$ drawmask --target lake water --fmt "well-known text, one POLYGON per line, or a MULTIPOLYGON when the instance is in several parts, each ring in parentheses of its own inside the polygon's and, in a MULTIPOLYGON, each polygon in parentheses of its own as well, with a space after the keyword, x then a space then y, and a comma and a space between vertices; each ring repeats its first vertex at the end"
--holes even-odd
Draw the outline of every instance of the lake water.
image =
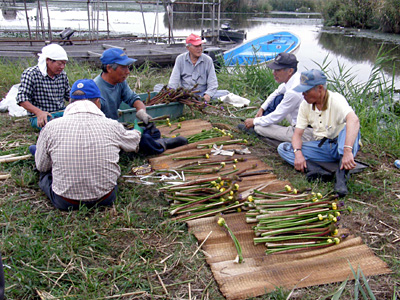
MULTIPOLYGON (((392 50, 391 55, 399 65, 400 57, 399 47, 396 43, 400 44, 400 36, 375 34, 369 36, 362 32, 356 35, 350 33, 344 34, 340 32, 330 33, 322 30, 322 20, 314 18, 284 18, 260 17, 240 14, 226 15, 222 14, 221 23, 229 21, 233 28, 247 30, 247 41, 266 34, 281 31, 289 31, 297 35, 301 40, 301 45, 295 54, 299 61, 299 71, 312 68, 318 68, 317 64, 323 64, 324 60, 330 61, 331 72, 337 72, 339 65, 352 69, 351 73, 355 75, 357 80, 361 82, 369 79, 374 60, 383 42, 386 50, 392 50)), ((108 6, 109 31, 113 34, 127 34, 144 35, 146 29, 148 35, 168 36, 168 24, 166 16, 160 4, 156 12, 156 6, 144 6, 145 13, 141 13, 138 4, 134 7, 130 4, 129 10, 121 4, 119 5, 108 6), (131 11, 135 9, 140 11, 131 11)), ((79 35, 79 31, 87 31, 89 26, 86 3, 54 4, 49 3, 50 22, 53 32, 60 31, 69 26, 76 31, 75 35, 79 35)), ((192 33, 201 34, 201 14, 174 13, 174 36, 186 36, 192 33)), ((0 30, 27 30, 27 23, 23 3, 20 7, 12 8, 2 8, 2 15, 0 19, 0 30)), ((30 4, 28 15, 30 26, 32 31, 39 27, 37 9, 36 4, 30 4)), ((101 31, 107 30, 107 15, 104 8, 99 8, 98 21, 92 22, 91 26, 96 26, 101 31)), ((394 80, 396 88, 400 89, 400 69, 399 67, 394 80)), ((210 27, 209 12, 204 21, 204 28, 210 27)), ((385 69, 388 77, 392 77, 392 64, 385 69)), ((48 23, 46 10, 43 6, 43 15, 46 28, 48 23)), ((95 10, 92 16, 97 16, 95 10)))

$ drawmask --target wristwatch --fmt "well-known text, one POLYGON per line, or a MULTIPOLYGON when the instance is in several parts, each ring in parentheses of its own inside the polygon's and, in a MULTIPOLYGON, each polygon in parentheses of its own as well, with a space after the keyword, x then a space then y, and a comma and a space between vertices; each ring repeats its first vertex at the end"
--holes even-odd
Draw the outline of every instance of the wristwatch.
POLYGON ((293 152, 296 153, 297 151, 301 151, 303 149, 300 148, 298 149, 294 149, 293 152))

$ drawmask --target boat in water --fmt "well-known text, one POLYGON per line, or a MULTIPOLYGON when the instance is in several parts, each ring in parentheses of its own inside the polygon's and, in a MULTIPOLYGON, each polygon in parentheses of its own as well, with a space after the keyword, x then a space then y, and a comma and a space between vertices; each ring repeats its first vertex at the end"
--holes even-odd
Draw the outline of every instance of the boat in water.
POLYGON ((278 32, 259 37, 224 52, 223 57, 225 66, 233 66, 237 65, 242 66, 257 65, 264 64, 274 59, 276 55, 283 52, 292 53, 300 46, 300 39, 292 33, 284 31, 282 32, 278 32))
POLYGON ((205 38, 206 40, 211 42, 213 38, 218 36, 218 40, 221 41, 232 42, 237 43, 241 43, 246 39, 247 35, 247 34, 244 30, 232 29, 229 24, 230 23, 224 23, 219 30, 214 30, 214 34, 211 29, 203 30, 202 33, 202 38, 205 38))

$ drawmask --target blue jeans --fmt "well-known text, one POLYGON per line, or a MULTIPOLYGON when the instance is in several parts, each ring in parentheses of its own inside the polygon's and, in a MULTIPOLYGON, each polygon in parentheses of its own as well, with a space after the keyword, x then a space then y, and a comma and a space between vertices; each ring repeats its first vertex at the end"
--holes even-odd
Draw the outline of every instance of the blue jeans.
MULTIPOLYGON (((341 158, 343 156, 344 144, 346 136, 346 125, 343 130, 339 134, 336 140, 326 140, 321 147, 318 146, 321 141, 320 140, 314 141, 304 142, 302 146, 302 153, 305 159, 316 162, 338 162, 341 158)), ((285 161, 294 166, 295 156, 293 150, 292 144, 288 142, 283 142, 278 147, 278 153, 285 161)), ((359 132, 353 146, 353 150, 352 150, 354 157, 355 157, 359 149, 360 132, 359 132)))
POLYGON ((49 172, 41 172, 39 176, 39 186, 57 209, 68 211, 69 210, 76 210, 80 208, 80 206, 85 206, 91 208, 97 206, 111 206, 116 198, 117 185, 113 190, 110 195, 109 195, 100 201, 79 201, 79 204, 74 204, 67 201, 63 198, 55 193, 52 189, 52 175, 51 171, 49 172))
POLYGON ((270 102, 265 110, 264 109, 263 116, 265 116, 273 112, 276 108, 281 102, 284 96, 284 94, 280 94, 275 97, 273 101, 270 102))
MULTIPOLYGON (((63 116, 64 112, 65 111, 63 111, 59 112, 51 113, 52 117, 48 117, 47 120, 48 122, 53 119, 58 118, 63 116)), ((29 119, 31 120, 30 121, 31 125, 33 128, 41 130, 42 128, 37 126, 37 117, 33 117, 29 119)))

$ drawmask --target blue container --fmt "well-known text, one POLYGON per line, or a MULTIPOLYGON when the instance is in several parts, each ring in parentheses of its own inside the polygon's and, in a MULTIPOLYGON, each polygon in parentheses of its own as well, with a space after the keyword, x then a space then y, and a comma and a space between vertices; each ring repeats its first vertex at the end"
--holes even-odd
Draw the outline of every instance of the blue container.
POLYGON ((396 167, 400 169, 400 160, 395 160, 394 164, 396 167))
MULTIPOLYGON (((175 119, 181 116, 183 112, 184 104, 177 102, 167 104, 160 104, 156 105, 148 106, 146 108, 147 113, 154 118, 161 116, 168 115, 171 120, 175 119)), ((126 103, 122 102, 118 111, 119 115, 118 122, 124 122, 133 123, 136 119, 136 108, 129 107, 126 103)), ((148 97, 147 93, 139 94, 142 101, 145 101, 148 97)), ((151 99, 158 93, 153 91, 150 95, 151 99)))

